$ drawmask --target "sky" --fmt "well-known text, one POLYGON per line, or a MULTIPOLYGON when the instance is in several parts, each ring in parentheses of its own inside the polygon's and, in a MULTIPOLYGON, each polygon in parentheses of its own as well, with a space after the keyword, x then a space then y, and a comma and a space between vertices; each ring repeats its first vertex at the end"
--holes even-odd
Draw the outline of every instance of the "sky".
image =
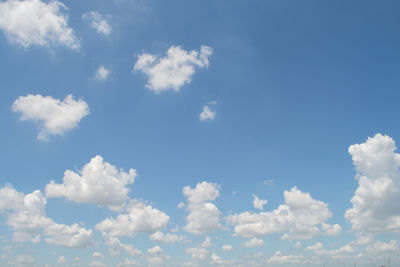
POLYGON ((51 0, 0 0, 0 266, 358 266, 400 266, 400 154, 396 147, 400 140, 398 108, 400 73, 399 1, 253 0, 169 0, 95 0, 89 1, 51 0))

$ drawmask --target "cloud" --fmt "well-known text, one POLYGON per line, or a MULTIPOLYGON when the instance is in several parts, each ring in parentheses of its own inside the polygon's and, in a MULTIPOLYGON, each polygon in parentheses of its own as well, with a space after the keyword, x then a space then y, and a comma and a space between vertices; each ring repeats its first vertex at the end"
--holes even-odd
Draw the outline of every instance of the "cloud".
POLYGON ((230 245, 223 245, 221 249, 224 251, 229 251, 233 250, 233 247, 230 245))
POLYGON ((306 247, 306 250, 315 251, 322 250, 323 248, 323 247, 322 243, 318 242, 314 243, 316 244, 306 247))
POLYGON ((97 252, 94 252, 92 255, 93 258, 104 258, 104 257, 101 253, 97 252))
POLYGON ((200 121, 213 120, 214 120, 216 115, 216 111, 213 110, 213 106, 217 105, 215 101, 212 101, 203 107, 202 111, 199 116, 200 121))
POLYGON ((164 251, 158 246, 159 245, 155 246, 154 247, 147 250, 148 253, 153 255, 158 254, 160 254, 164 251))
POLYGON ((121 243, 119 239, 115 237, 107 237, 106 240, 106 244, 108 247, 109 251, 111 255, 117 255, 121 253, 122 252, 126 252, 130 255, 133 256, 142 255, 143 253, 132 245, 121 243))
POLYGON ((150 240, 153 241, 157 241, 167 243, 183 242, 186 238, 185 236, 174 234, 169 233, 165 234, 160 231, 158 231, 150 235, 150 240))
POLYGON ((220 221, 220 216, 221 214, 217 207, 212 203, 210 202, 216 199, 219 195, 219 190, 220 186, 216 184, 203 181, 205 182, 198 183, 195 188, 192 189, 191 187, 187 186, 183 188, 183 193, 187 200, 188 204, 186 208, 189 212, 188 216, 186 218, 187 224, 183 229, 188 232, 196 235, 200 235, 221 228, 220 221))
POLYGON ((101 81, 107 80, 107 79, 109 75, 110 71, 107 69, 102 65, 97 69, 96 74, 96 76, 95 76, 97 80, 103 80, 101 81))
POLYGON ((86 102, 80 99, 76 101, 71 95, 66 96, 64 100, 56 99, 49 96, 33 95, 29 94, 26 96, 19 96, 14 102, 12 106, 12 111, 21 113, 20 119, 23 121, 27 120, 31 120, 39 123, 40 127, 40 131, 38 137, 39 140, 47 140, 52 135, 62 135, 66 132, 76 127, 82 118, 89 114, 89 108, 86 102))
POLYGON ((61 11, 67 9, 65 5, 60 2, 55 0, 47 3, 39 0, 8 0, 4 2, 0 2, 0 27, 10 41, 26 48, 30 46, 48 46, 61 45, 77 51, 79 51, 80 46, 80 42, 74 34, 72 29, 68 27, 68 17, 61 11))
POLYGON ((331 235, 329 236, 337 235, 341 233, 341 229, 342 229, 340 225, 339 224, 331 225, 326 223, 322 223, 321 225, 321 229, 323 230, 326 235, 331 235))
POLYGON ((353 206, 345 212, 345 216, 350 222, 352 226, 352 230, 364 233, 392 232, 400 230, 400 174, 399 170, 400 164, 400 154, 395 152, 396 148, 395 143, 392 138, 378 133, 374 137, 370 138, 364 143, 353 145, 349 147, 349 152, 351 156, 357 173, 356 178, 358 182, 358 186, 351 200, 353 206))
POLYGON ((264 244, 265 244, 263 240, 259 239, 254 237, 254 238, 248 240, 248 241, 242 243, 240 244, 244 247, 251 248, 255 247, 264 246, 264 244))
POLYGON ((31 242, 36 243, 40 242, 42 234, 46 242, 52 244, 67 247, 81 248, 93 245, 92 230, 88 230, 79 226, 76 224, 70 225, 58 224, 46 216, 45 208, 46 200, 42 193, 38 190, 37 190, 30 194, 25 195, 16 191, 11 186, 7 186, 4 188, 0 189, 0 193, 5 193, 9 196, 13 196, 14 204, 5 209, 0 210, 4 212, 9 212, 7 222, 7 224, 13 228, 15 241, 20 242, 31 242))
POLYGON ((57 261, 57 264, 63 264, 67 262, 66 258, 64 257, 66 256, 60 256, 57 261))
POLYGON ((306 260, 304 256, 302 255, 284 255, 279 251, 277 251, 272 257, 268 259, 267 263, 279 264, 292 263, 306 263, 306 260))
POLYGON ((373 244, 367 247, 366 250, 368 253, 375 254, 379 254, 391 252, 398 252, 400 249, 400 247, 397 241, 395 240, 390 240, 389 242, 385 243, 386 242, 377 241, 373 244))
POLYGON ((244 237, 253 237, 282 232, 286 234, 282 235, 282 239, 310 239, 320 233, 318 226, 332 216, 327 204, 321 201, 313 199, 309 193, 304 193, 295 187, 288 191, 284 191, 285 204, 281 205, 273 211, 256 213, 245 212, 238 214, 229 215, 226 220, 236 226, 234 229, 236 235, 244 237))
POLYGON ((62 184, 57 184, 52 180, 46 187, 46 197, 64 197, 71 201, 79 203, 92 203, 101 206, 106 206, 112 210, 117 211, 121 209, 129 198, 128 196, 129 190, 128 185, 133 184, 136 176, 136 170, 130 168, 128 172, 125 172, 121 169, 119 170, 114 166, 104 161, 102 157, 97 155, 86 164, 79 173, 69 170, 65 171, 62 184))
POLYGON ((192 255, 191 256, 192 258, 196 260, 200 260, 202 261, 206 260, 209 253, 209 251, 207 249, 199 247, 192 247, 194 248, 189 248, 185 249, 186 254, 192 255))
POLYGON ((263 210, 264 206, 265 205, 267 204, 267 200, 259 199, 258 196, 254 195, 253 194, 254 201, 253 199, 253 204, 254 208, 259 210, 263 210))
POLYGON ((107 18, 98 12, 94 11, 90 12, 89 12, 82 15, 82 19, 83 19, 89 22, 91 27, 97 31, 97 33, 107 36, 111 35, 112 29, 110 25, 107 20, 107 18))
POLYGON ((164 228, 168 225, 169 218, 170 217, 163 212, 141 202, 136 200, 132 200, 126 209, 126 213, 119 214, 116 218, 108 218, 104 220, 96 225, 96 229, 102 232, 106 236, 112 237, 123 236, 133 236, 139 233, 145 233, 150 234, 159 231, 164 228))
POLYGON ((157 56, 145 53, 139 55, 132 71, 141 71, 148 77, 148 81, 146 85, 147 88, 154 91, 156 94, 171 89, 178 92, 182 86, 191 82, 196 67, 201 68, 207 68, 209 65, 208 57, 212 55, 212 50, 210 47, 202 45, 199 52, 194 50, 188 52, 179 46, 172 46, 168 49, 166 57, 158 58, 157 56))

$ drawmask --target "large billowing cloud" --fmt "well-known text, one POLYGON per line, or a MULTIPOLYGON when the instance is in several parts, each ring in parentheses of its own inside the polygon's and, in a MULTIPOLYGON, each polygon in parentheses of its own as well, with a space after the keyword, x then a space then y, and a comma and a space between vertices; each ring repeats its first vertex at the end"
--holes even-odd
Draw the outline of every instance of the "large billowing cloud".
POLYGON ((219 195, 219 190, 220 186, 216 184, 203 181, 205 182, 198 183, 195 188, 192 189, 191 187, 187 186, 183 188, 183 193, 187 199, 188 203, 186 207, 189 213, 186 219, 187 223, 184 228, 187 232, 198 235, 213 231, 221 227, 220 220, 221 213, 215 205, 211 201, 215 200, 219 195))
POLYGON ((126 209, 126 213, 119 214, 116 218, 108 218, 104 220, 96 225, 96 229, 102 232, 104 236, 109 237, 129 236, 133 236, 139 233, 145 233, 150 234, 161 230, 167 226, 170 217, 163 212, 139 201, 135 200, 132 200, 126 209))
POLYGON ((135 64, 133 70, 136 71, 141 71, 149 78, 146 87, 155 92, 159 93, 163 91, 172 89, 178 92, 182 86, 187 83, 190 83, 196 67, 201 68, 209 67, 209 56, 212 55, 212 50, 210 47, 202 45, 199 52, 194 50, 188 52, 179 46, 172 46, 168 49, 166 57, 158 58, 157 56, 145 53, 141 54, 135 64))
POLYGON ((359 184, 351 201, 354 206, 346 211, 345 216, 352 224, 352 230, 368 233, 387 232, 400 230, 400 174, 399 170, 400 164, 400 154, 395 152, 396 148, 395 143, 392 138, 378 133, 373 138, 369 138, 365 143, 353 145, 349 147, 349 152, 352 157, 357 173, 356 178, 359 184))
POLYGON ((115 211, 121 210, 128 199, 129 188, 127 186, 133 183, 136 176, 136 172, 133 168, 126 172, 118 169, 109 163, 105 162, 101 156, 97 155, 86 164, 79 173, 69 170, 65 171, 62 184, 57 184, 52 180, 46 187, 46 197, 64 197, 71 201, 81 203, 92 203, 101 206, 106 206, 115 211))
POLYGON ((67 7, 57 0, 53 1, 45 2, 38 0, 8 0, 0 3, 0 27, 5 33, 9 40, 24 47, 28 47, 33 45, 38 46, 47 46, 62 45, 74 50, 79 50, 80 46, 80 42, 74 34, 72 29, 68 25, 68 17, 60 11, 67 7))
POLYGON ((14 231, 14 239, 19 242, 26 242, 30 241, 35 243, 40 242, 42 233, 45 242, 66 247, 87 247, 93 245, 92 237, 93 233, 92 230, 83 228, 76 224, 71 225, 57 224, 53 220, 46 216, 45 208, 46 200, 42 193, 38 190, 26 195, 17 191, 9 185, 0 189, 0 193, 3 206, 1 206, 0 212, 8 212, 8 218, 7 223, 14 231))
POLYGON ((38 137, 41 140, 47 140, 52 135, 61 135, 77 126, 81 119, 89 114, 89 108, 86 102, 80 99, 75 101, 71 95, 66 96, 64 100, 56 99, 50 96, 33 95, 29 94, 30 95, 17 97, 12 106, 12 111, 21 113, 20 120, 29 120, 37 122, 40 124, 40 131, 38 137))
POLYGON ((323 223, 332 216, 327 204, 321 201, 313 199, 309 193, 305 193, 294 187, 289 191, 284 191, 285 204, 281 205, 275 210, 268 212, 253 213, 249 212, 245 212, 238 214, 228 215, 227 220, 235 226, 234 230, 236 235, 244 237, 253 237, 280 232, 284 234, 282 239, 308 239, 312 238, 321 232, 320 228, 323 223))

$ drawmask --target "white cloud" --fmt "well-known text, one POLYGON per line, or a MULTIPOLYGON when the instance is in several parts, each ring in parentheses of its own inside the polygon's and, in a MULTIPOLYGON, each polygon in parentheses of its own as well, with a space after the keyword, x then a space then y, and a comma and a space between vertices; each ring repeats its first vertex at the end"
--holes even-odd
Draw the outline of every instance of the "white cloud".
POLYGON ((120 214, 115 218, 108 218, 104 220, 96 225, 96 229, 100 231, 105 235, 110 237, 123 236, 133 236, 139 233, 145 233, 150 234, 158 231, 164 228, 168 225, 169 218, 170 217, 163 212, 141 202, 136 200, 132 200, 126 209, 127 213, 120 214))
POLYGON ((46 216, 45 208, 46 200, 42 193, 38 190, 26 195, 17 192, 9 186, 1 189, 0 192, 13 192, 15 204, 8 209, 10 212, 8 215, 7 224, 13 228, 15 241, 20 242, 29 242, 38 243, 41 239, 41 232, 44 237, 44 240, 48 243, 66 247, 88 247, 93 245, 92 230, 87 230, 75 224, 71 225, 58 224, 46 216))
POLYGON ((31 120, 40 123, 40 131, 38 137, 39 140, 47 140, 52 135, 61 135, 70 130, 76 127, 82 118, 89 114, 89 108, 86 102, 80 99, 76 101, 71 95, 66 96, 64 100, 56 99, 49 96, 33 95, 29 95, 25 96, 21 96, 16 99, 12 106, 12 111, 21 113, 20 120, 31 120))
POLYGON ((359 185, 351 201, 354 206, 346 211, 345 216, 352 224, 352 230, 367 233, 400 231, 400 174, 399 170, 400 164, 400 154, 395 152, 396 148, 395 143, 391 137, 382 135, 378 133, 373 138, 369 138, 365 143, 353 145, 349 147, 349 152, 352 156, 353 162, 357 172, 356 178, 359 185))
POLYGON ((306 247, 306 250, 315 251, 322 250, 323 248, 323 247, 322 243, 318 242, 314 243, 316 244, 306 247))
POLYGON ((186 238, 185 236, 174 234, 169 233, 165 234, 160 231, 158 231, 150 235, 150 240, 153 241, 157 241, 167 243, 183 242, 186 238))
POLYGON ((327 204, 321 201, 313 199, 309 193, 304 193, 295 187, 288 191, 284 191, 285 204, 281 205, 273 211, 256 213, 245 212, 228 216, 227 220, 235 226, 234 230, 236 235, 244 237, 252 237, 281 232, 284 232, 282 239, 295 239, 299 240, 312 238, 321 232, 318 226, 332 216, 327 204))
POLYGON ((266 205, 268 201, 267 200, 259 199, 258 196, 254 195, 253 194, 254 201, 253 199, 253 204, 254 208, 259 210, 263 210, 264 206, 265 205, 266 205))
POLYGON ((47 46, 62 45, 74 50, 78 51, 80 47, 80 42, 74 34, 72 29, 68 27, 68 17, 61 11, 67 9, 65 5, 56 0, 47 3, 39 0, 8 0, 0 3, 0 29, 3 30, 10 41, 26 48, 30 46, 47 46))
POLYGON ((209 247, 212 245, 211 240, 211 238, 207 236, 206 238, 205 236, 205 240, 200 244, 199 245, 199 246, 204 248, 209 247))
POLYGON ((203 107, 202 111, 199 116, 200 121, 213 120, 214 120, 216 115, 216 111, 212 109, 214 105, 215 107, 216 103, 215 101, 212 101, 208 103, 208 104, 203 107))
POLYGON ((272 257, 268 259, 267 263, 277 264, 296 263, 305 263, 306 261, 305 257, 302 255, 284 255, 279 251, 277 251, 272 257))
POLYGON ((106 241, 106 245, 108 246, 109 251, 111 255, 117 255, 121 253, 122 252, 126 252, 130 255, 133 256, 142 255, 143 253, 132 245, 121 243, 119 239, 115 237, 107 237, 106 241))
POLYGON ((66 258, 64 257, 66 256, 60 256, 57 261, 57 264, 63 264, 67 262, 66 258))
POLYGON ((233 247, 230 245, 223 245, 221 249, 224 251, 229 251, 233 250, 233 247))
POLYGON ((97 69, 96 74, 96 79, 100 80, 102 81, 107 80, 107 79, 109 75, 110 71, 102 65, 97 69))
POLYGON ((153 255, 156 254, 160 254, 164 251, 158 246, 159 245, 155 246, 154 247, 147 250, 148 253, 153 255))
POLYGON ((193 234, 200 235, 209 232, 211 232, 221 227, 220 222, 220 216, 221 214, 217 207, 212 203, 210 202, 216 199, 219 195, 219 190, 220 186, 216 184, 207 182, 203 181, 205 182, 198 183, 195 188, 192 189, 191 187, 187 186, 183 188, 183 193, 187 199, 188 204, 186 208, 190 212, 186 218, 187 224, 183 229, 188 232, 193 234))
POLYGON ((341 229, 342 229, 340 225, 338 224, 333 225, 325 223, 322 223, 321 225, 321 229, 323 230, 326 235, 331 235, 329 236, 337 235, 341 233, 341 229))
POLYGON ((297 250, 298 249, 302 247, 302 243, 299 241, 297 241, 294 246, 297 250))
POLYGON ((132 169, 125 173, 122 169, 119 170, 114 166, 106 162, 104 162, 102 157, 97 155, 86 164, 79 173, 69 170, 65 171, 62 184, 57 184, 52 180, 46 187, 46 197, 66 197, 68 200, 79 203, 92 203, 101 206, 106 206, 113 210, 120 210, 125 204, 128 199, 129 188, 127 186, 133 183, 136 176, 136 170, 132 169))
POLYGON ((259 239, 254 237, 254 238, 247 240, 249 241, 247 241, 240 244, 244 247, 251 248, 255 247, 264 246, 265 243, 264 242, 262 239, 259 239))
POLYGON ((154 55, 144 53, 140 55, 134 66, 133 71, 142 71, 148 78, 147 88, 157 93, 167 90, 172 89, 178 92, 182 86, 187 83, 190 83, 195 72, 195 67, 202 68, 210 66, 208 58, 212 53, 212 49, 210 47, 202 45, 199 52, 194 50, 188 52, 179 46, 172 46, 168 49, 166 57, 160 58, 154 55))
POLYGON ((111 35, 112 29, 107 18, 98 12, 94 11, 90 12, 89 12, 82 15, 82 18, 90 23, 90 26, 94 29, 100 34, 107 36, 111 35))
POLYGON ((98 261, 93 261, 89 263, 89 266, 92 267, 103 267, 107 266, 105 264, 98 261))
POLYGON ((377 241, 373 244, 367 247, 366 250, 369 253, 376 254, 380 254, 390 252, 398 252, 400 249, 399 243, 395 240, 390 240, 389 242, 385 243, 386 242, 377 241))
POLYGON ((189 248, 185 249, 186 254, 192 255, 191 256, 192 258, 196 260, 206 260, 207 256, 209 253, 209 251, 204 248, 198 247, 192 247, 194 248, 189 248))
POLYGON ((92 255, 93 258, 104 258, 104 256, 99 252, 94 252, 92 255))

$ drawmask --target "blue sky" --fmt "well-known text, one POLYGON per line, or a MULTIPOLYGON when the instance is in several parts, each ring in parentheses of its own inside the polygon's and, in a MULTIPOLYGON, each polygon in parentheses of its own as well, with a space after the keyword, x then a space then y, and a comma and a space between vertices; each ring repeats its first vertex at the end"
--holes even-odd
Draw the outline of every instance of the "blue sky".
POLYGON ((400 57, 399 16, 400 6, 397 1, 273 1, 111 0, 82 1, 0 0, 0 95, 0 162, 0 265, 73 266, 252 266, 362 266, 400 264, 400 172, 400 156, 395 148, 400 141, 398 112, 400 57))

